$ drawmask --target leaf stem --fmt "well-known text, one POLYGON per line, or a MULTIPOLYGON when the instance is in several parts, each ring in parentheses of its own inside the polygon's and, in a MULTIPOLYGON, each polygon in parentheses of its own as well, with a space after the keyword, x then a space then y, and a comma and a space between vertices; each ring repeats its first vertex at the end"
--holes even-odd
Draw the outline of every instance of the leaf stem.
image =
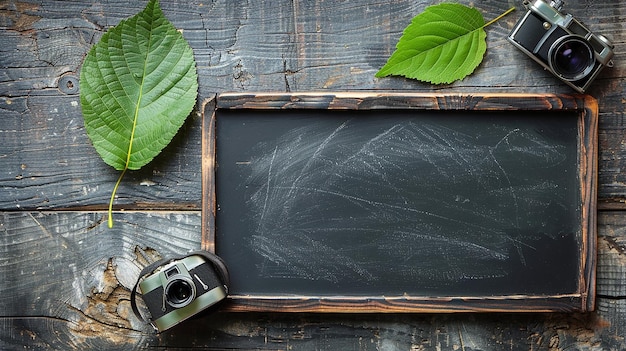
POLYGON ((482 28, 484 28, 494 23, 510 13, 516 9, 515 7, 511 7, 511 8, 496 18, 492 20, 485 24, 482 28))
POLYGON ((112 192, 109 204, 108 211, 108 228, 112 228, 113 226, 113 221, 112 208, 116 192, 128 168, 126 166, 121 173, 116 183, 112 192))
MULTIPOLYGON (((109 204, 108 215, 108 228, 112 228, 113 226, 112 207, 114 200, 115 195, 123 177, 128 169, 130 162, 135 135, 139 113, 140 108, 140 104, 143 96, 143 89, 147 68, 146 69, 148 61, 147 56, 145 57, 142 75, 141 79, 141 83, 139 86, 139 94, 135 108, 132 127, 125 164, 125 166, 118 179, 113 190, 110 200, 109 204)), ((148 49, 146 52, 146 56, 150 49, 150 43, 148 43, 148 49)), ((150 31, 150 36, 152 35, 152 31, 150 31)))

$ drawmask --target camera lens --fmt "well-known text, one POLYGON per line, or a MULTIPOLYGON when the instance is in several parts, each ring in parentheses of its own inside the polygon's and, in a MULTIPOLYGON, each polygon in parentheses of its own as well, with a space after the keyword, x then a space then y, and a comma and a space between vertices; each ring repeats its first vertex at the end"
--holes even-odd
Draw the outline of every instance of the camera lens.
POLYGON ((195 284, 187 277, 182 276, 171 280, 167 285, 165 289, 165 294, 166 300, 172 307, 179 308, 183 307, 187 305, 193 301, 195 297, 195 284))
POLYGON ((572 36, 570 37, 565 37, 555 43, 552 48, 550 54, 551 62, 551 68, 564 79, 572 81, 578 80, 583 78, 590 73, 594 66, 595 61, 593 51, 588 42, 578 37, 572 36))

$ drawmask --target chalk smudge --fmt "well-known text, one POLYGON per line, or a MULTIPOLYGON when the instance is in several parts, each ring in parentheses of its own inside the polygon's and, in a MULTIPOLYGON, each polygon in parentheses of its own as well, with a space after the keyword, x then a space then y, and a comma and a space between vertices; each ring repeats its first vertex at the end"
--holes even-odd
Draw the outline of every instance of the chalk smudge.
MULTIPOLYGON (((533 218, 544 213, 548 207, 566 207, 560 200, 543 195, 560 186, 551 179, 524 179, 525 175, 512 172, 522 164, 534 168, 528 172, 550 173, 567 159, 565 146, 548 142, 541 135, 517 128, 494 125, 487 135, 465 133, 449 125, 415 123, 405 120, 391 124, 383 122, 375 133, 365 133, 353 119, 338 120, 333 127, 321 128, 313 124, 290 130, 277 139, 256 145, 247 168, 246 184, 251 185, 246 204, 254 219, 254 232, 249 237, 249 247, 264 259, 258 266, 260 276, 270 278, 293 277, 314 281, 338 282, 347 281, 366 283, 384 278, 374 257, 397 257, 396 268, 409 279, 436 282, 454 282, 506 276, 509 272, 497 263, 511 259, 512 253, 517 251, 516 259, 525 264, 521 248, 525 245, 519 238, 533 230, 533 218)), ((540 235, 553 235, 549 227, 540 235)))

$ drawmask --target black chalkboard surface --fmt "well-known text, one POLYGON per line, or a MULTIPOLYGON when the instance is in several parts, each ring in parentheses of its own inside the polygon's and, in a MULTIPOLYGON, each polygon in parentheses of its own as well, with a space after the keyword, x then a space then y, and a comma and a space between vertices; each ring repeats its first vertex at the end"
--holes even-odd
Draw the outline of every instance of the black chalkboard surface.
POLYGON ((231 310, 314 311, 465 311, 496 310, 581 311, 593 309, 595 249, 596 104, 589 96, 492 95, 488 96, 447 96, 404 94, 221 94, 206 106, 204 161, 204 247, 214 251, 226 260, 231 272, 231 310))

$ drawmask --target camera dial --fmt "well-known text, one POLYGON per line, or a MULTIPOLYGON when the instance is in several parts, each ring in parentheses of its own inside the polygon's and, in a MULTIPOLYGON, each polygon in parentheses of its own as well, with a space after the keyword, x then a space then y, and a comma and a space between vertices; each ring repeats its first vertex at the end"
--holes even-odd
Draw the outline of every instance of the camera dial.
POLYGON ((551 48, 549 54, 549 62, 552 70, 564 79, 571 81, 576 81, 585 77, 593 70, 595 63, 594 53, 593 49, 586 40, 581 37, 574 35, 569 35, 561 38, 554 43, 551 48))
POLYGON ((554 0, 550 2, 550 6, 557 10, 557 11, 561 11, 564 4, 564 1, 560 0, 554 0))
POLYGON ((175 308, 181 308, 192 302, 195 298, 196 294, 196 290, 194 282, 189 277, 182 275, 177 275, 168 281, 164 291, 164 299, 169 305, 175 308))

